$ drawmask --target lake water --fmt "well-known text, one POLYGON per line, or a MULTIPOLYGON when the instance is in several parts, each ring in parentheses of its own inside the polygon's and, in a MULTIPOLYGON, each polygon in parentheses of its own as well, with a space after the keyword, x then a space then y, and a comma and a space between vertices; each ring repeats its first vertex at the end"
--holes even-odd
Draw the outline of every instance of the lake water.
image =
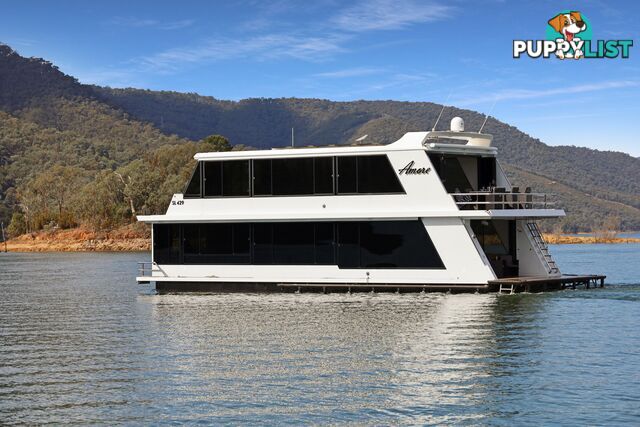
POLYGON ((148 259, 147 254, 0 254, 0 423, 189 423, 334 424, 444 423, 509 425, 518 424, 640 424, 640 244, 551 246, 563 272, 608 274, 609 287, 598 289, 498 296, 494 294, 385 294, 155 295, 151 287, 135 285, 136 261, 148 259))

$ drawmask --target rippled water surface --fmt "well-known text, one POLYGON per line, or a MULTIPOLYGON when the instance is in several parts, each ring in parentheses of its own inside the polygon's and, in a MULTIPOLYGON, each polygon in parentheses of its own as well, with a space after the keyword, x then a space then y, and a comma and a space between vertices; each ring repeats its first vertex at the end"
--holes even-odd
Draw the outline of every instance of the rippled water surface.
POLYGON ((609 274, 612 285, 603 289, 508 296, 463 294, 391 294, 317 295, 307 294, 155 295, 151 287, 135 285, 136 261, 148 259, 146 254, 0 254, 0 423, 161 423, 176 422, 298 424, 319 423, 387 424, 391 423, 522 424, 640 424, 640 245, 576 245, 551 248, 564 272, 609 274))

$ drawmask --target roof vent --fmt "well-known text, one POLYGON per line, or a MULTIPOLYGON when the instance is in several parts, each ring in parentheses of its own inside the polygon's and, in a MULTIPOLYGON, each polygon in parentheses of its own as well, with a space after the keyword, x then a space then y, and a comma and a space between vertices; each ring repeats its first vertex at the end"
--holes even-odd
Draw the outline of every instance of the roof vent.
POLYGON ((450 128, 452 132, 464 132, 464 120, 460 117, 454 117, 451 121, 450 128))

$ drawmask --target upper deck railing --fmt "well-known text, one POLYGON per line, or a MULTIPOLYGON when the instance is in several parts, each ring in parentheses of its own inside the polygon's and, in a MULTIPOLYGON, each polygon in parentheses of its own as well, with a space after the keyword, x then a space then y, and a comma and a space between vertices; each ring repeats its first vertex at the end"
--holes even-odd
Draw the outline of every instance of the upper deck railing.
POLYGON ((513 209, 554 209, 554 202, 549 200, 549 195, 544 193, 532 193, 529 188, 524 192, 518 192, 516 186, 508 192, 504 189, 496 188, 485 191, 458 193, 450 193, 461 210, 490 210, 513 209))

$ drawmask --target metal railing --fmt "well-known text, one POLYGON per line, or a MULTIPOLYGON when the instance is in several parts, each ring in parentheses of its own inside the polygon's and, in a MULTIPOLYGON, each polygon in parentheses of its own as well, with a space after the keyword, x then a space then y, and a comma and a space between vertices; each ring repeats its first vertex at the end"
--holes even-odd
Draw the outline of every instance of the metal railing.
POLYGON ((148 277, 152 276, 152 272, 154 264, 153 262, 149 261, 146 261, 142 262, 138 262, 138 276, 141 277, 148 277))
POLYGON ((544 193, 517 192, 478 191, 480 192, 450 193, 458 207, 463 210, 485 210, 508 209, 548 209, 554 207, 554 203, 548 200, 548 195, 544 193))

